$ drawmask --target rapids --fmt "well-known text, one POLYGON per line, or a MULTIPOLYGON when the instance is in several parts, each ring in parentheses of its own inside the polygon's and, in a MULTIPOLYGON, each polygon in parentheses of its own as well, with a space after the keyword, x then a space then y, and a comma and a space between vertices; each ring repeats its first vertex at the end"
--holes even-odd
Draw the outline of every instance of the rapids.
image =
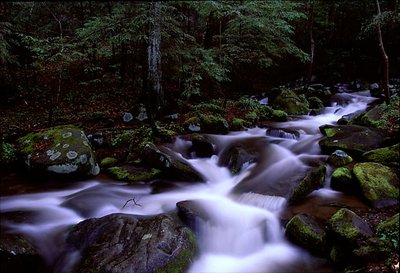
MULTIPOLYGON (((298 130, 299 135, 295 137, 289 134, 268 134, 267 129, 255 127, 242 132, 232 132, 227 135, 210 135, 221 152, 236 140, 264 138, 270 143, 268 155, 257 163, 245 163, 234 176, 226 167, 218 165, 220 153, 209 158, 193 158, 186 159, 202 176, 205 183, 175 183, 176 187, 172 190, 153 194, 151 185, 130 185, 121 182, 96 180, 74 183, 67 189, 17 195, 5 196, 0 197, 0 214, 16 212, 25 214, 24 221, 12 218, 1 223, 7 232, 23 234, 31 240, 53 272, 65 272, 74 262, 75 253, 64 254, 61 246, 68 227, 89 218, 104 216, 113 213, 128 213, 138 215, 153 215, 176 210, 176 202, 192 199, 207 212, 208 221, 200 220, 195 223, 200 249, 199 255, 187 272, 194 273, 203 272, 312 272, 316 260, 305 251, 293 245, 284 238, 284 229, 280 221, 280 215, 287 205, 286 198, 275 196, 268 196, 250 192, 238 194, 231 190, 246 177, 252 176, 277 180, 282 176, 295 173, 307 167, 310 161, 327 158, 320 152, 318 141, 321 137, 318 127, 325 124, 335 124, 340 117, 366 108, 373 99, 368 92, 343 94, 344 104, 335 103, 318 116, 300 116, 297 120, 270 124, 275 128, 285 128, 298 130)), ((182 155, 192 143, 178 138, 173 151, 182 155)), ((313 195, 330 196, 340 194, 329 189, 329 167, 325 188, 312 193, 313 195)))

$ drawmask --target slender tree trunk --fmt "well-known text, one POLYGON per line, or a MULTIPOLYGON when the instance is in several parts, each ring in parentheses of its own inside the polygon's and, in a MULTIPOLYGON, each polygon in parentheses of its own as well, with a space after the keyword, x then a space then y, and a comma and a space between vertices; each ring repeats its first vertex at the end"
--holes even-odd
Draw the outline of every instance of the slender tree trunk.
POLYGON ((382 83, 383 91, 385 96, 385 100, 388 104, 390 101, 390 96, 388 84, 389 84, 389 58, 385 50, 383 42, 380 24, 381 11, 379 1, 380 0, 376 0, 377 14, 378 19, 376 27, 376 33, 378 41, 378 45, 380 50, 383 63, 383 76, 382 83))
POLYGON ((314 60, 315 48, 315 44, 313 34, 314 9, 313 5, 310 1, 309 6, 309 15, 307 29, 308 29, 310 46, 310 60, 308 64, 306 81, 305 85, 305 89, 307 89, 311 82, 312 78, 314 60))
POLYGON ((162 87, 161 82, 161 77, 162 73, 161 68, 161 53, 160 49, 161 37, 161 28, 160 24, 161 18, 161 1, 150 2, 150 12, 152 20, 150 26, 150 30, 149 41, 147 47, 147 69, 148 67, 147 76, 148 100, 151 112, 150 115, 154 116, 161 111, 164 103, 164 96, 162 87))

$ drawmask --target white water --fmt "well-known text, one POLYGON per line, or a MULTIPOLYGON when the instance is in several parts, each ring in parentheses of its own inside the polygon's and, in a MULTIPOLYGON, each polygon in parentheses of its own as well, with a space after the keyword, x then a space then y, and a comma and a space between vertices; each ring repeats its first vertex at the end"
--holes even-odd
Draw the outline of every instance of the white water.
MULTIPOLYGON (((279 196, 270 196, 249 192, 238 194, 232 194, 231 190, 246 177, 252 176, 256 178, 275 181, 281 176, 294 174, 307 167, 310 160, 323 159, 327 156, 321 155, 317 142, 321 137, 318 127, 325 124, 333 124, 342 116, 365 108, 372 99, 362 94, 351 94, 351 100, 347 106, 335 105, 326 109, 324 113, 318 116, 303 116, 299 120, 274 124, 278 128, 300 129, 301 134, 298 139, 286 139, 266 136, 266 129, 255 128, 242 132, 236 132, 223 136, 212 135, 220 151, 232 143, 246 138, 251 139, 265 138, 273 144, 268 145, 268 154, 258 163, 245 163, 238 174, 232 175, 227 168, 218 166, 218 155, 204 159, 188 159, 189 163, 202 174, 205 182, 196 184, 178 183, 176 189, 163 193, 151 194, 151 185, 131 186, 124 183, 103 183, 96 181, 77 183, 67 190, 0 197, 0 213, 23 211, 28 214, 26 222, 10 221, 1 223, 11 232, 25 234, 33 243, 51 267, 56 263, 62 251, 59 244, 63 241, 64 231, 70 226, 88 218, 97 217, 120 212, 138 215, 152 215, 175 210, 177 201, 193 200, 207 212, 207 221, 198 219, 196 228, 201 252, 188 271, 192 273, 204 272, 294 272, 304 270, 313 273, 311 258, 305 251, 287 242, 283 235, 284 230, 279 220, 280 213, 286 207, 286 199, 279 196)), ((176 151, 182 153, 189 147, 190 143, 179 140, 175 145, 176 151)), ((338 194, 329 189, 329 180, 326 188, 312 194, 338 194)), ((60 266, 71 266, 75 254, 71 252, 70 259, 60 266)))

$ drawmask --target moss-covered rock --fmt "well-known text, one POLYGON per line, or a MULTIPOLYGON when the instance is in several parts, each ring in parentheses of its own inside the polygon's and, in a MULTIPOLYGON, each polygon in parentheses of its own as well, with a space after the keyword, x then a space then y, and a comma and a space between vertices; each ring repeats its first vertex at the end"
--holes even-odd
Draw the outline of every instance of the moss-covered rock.
POLYGON ((108 172, 117 180, 130 182, 145 181, 149 181, 153 180, 157 178, 160 172, 160 170, 154 168, 148 169, 146 168, 136 167, 128 165, 122 165, 124 166, 119 166, 108 168, 108 172))
POLYGON ((239 118, 235 118, 231 121, 230 128, 230 129, 234 131, 238 131, 242 130, 250 125, 248 122, 243 119, 239 118))
POLYGON ((298 96, 294 91, 288 89, 284 89, 277 97, 273 102, 272 107, 276 109, 285 111, 287 114, 292 115, 303 115, 307 114, 310 110, 309 108, 309 104, 304 95, 302 95, 298 96))
POLYGON ((380 147, 384 140, 383 136, 376 130, 369 128, 361 126, 355 125, 345 125, 337 126, 329 125, 325 125, 320 127, 321 134, 327 137, 319 141, 319 146, 320 144, 322 150, 327 153, 331 153, 337 150, 342 150, 344 151, 354 158, 355 157, 359 157, 366 152, 380 147))
POLYGON ((286 226, 286 230, 285 233, 289 240, 298 245, 306 249, 315 254, 319 255, 323 255, 326 251, 326 233, 324 229, 310 216, 303 214, 298 214, 291 219, 286 226))
POLYGON ((342 208, 333 215, 329 221, 333 235, 333 241, 337 244, 347 245, 348 248, 353 249, 361 245, 361 242, 371 237, 373 233, 368 224, 360 217, 352 211, 346 208, 342 208))
POLYGON ((331 188, 335 190, 347 193, 356 193, 358 189, 357 184, 354 180, 353 177, 352 172, 349 168, 345 167, 340 167, 336 169, 335 169, 331 177, 331 188))
POLYGON ((71 125, 66 125, 49 128, 39 132, 31 133, 18 139, 19 152, 24 158, 27 166, 35 170, 44 170, 59 174, 69 174, 96 175, 100 172, 100 168, 96 162, 95 157, 85 133, 80 129, 71 125))
POLYGON ((148 218, 141 218, 126 214, 111 214, 101 218, 94 218, 83 221, 72 228, 68 236, 67 241, 69 248, 73 251, 79 251, 82 256, 72 272, 78 273, 97 272, 119 273, 124 272, 137 272, 146 273, 165 272, 172 273, 185 272, 189 266, 197 251, 197 246, 194 234, 175 217, 171 215, 163 214, 148 218))
POLYGON ((204 132, 218 134, 225 134, 229 132, 229 125, 227 121, 221 116, 220 115, 216 115, 200 114, 199 117, 200 121, 200 125, 203 131, 204 132))
POLYGON ((353 158, 343 151, 341 150, 336 150, 329 156, 327 162, 332 165, 336 167, 342 166, 351 163, 353 160, 353 158))
POLYGON ((371 162, 375 162, 380 163, 387 165, 394 166, 399 166, 400 162, 400 144, 396 144, 388 147, 380 148, 373 150, 367 152, 362 155, 363 160, 371 162))
POLYGON ((399 180, 397 176, 390 168, 379 163, 366 162, 364 163, 358 163, 354 165, 353 172, 360 186, 363 195, 370 203, 372 205, 379 208, 392 205, 394 204, 398 204, 399 192, 399 180))

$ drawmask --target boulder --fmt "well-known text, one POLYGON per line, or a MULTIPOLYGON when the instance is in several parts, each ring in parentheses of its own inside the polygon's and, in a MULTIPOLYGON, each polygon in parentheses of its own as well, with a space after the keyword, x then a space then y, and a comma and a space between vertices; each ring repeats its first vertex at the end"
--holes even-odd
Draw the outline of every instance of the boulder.
POLYGON ((285 233, 288 239, 292 242, 304 248, 317 255, 323 255, 327 251, 326 246, 326 233, 323 227, 320 226, 311 216, 304 214, 299 214, 295 216, 287 223, 285 233))
POLYGON ((216 150, 216 145, 215 145, 210 137, 206 135, 198 134, 193 134, 191 140, 192 140, 192 144, 191 151, 195 153, 197 157, 210 157, 218 152, 216 150))
POLYGON ((309 104, 304 95, 300 95, 299 97, 296 93, 291 90, 286 89, 281 92, 273 102, 272 106, 273 108, 285 111, 287 114, 292 115, 303 115, 308 114, 309 110, 309 104))
POLYGON ((282 128, 267 128, 266 131, 266 135, 269 136, 281 138, 290 139, 296 139, 300 138, 300 132, 294 129, 282 128))
POLYGON ((151 168, 155 168, 160 169, 168 178, 184 181, 203 181, 199 173, 189 164, 188 164, 184 158, 179 156, 174 152, 168 148, 163 146, 156 146, 152 143, 146 143, 142 151, 142 157, 145 163, 151 168))
POLYGON ((348 155, 348 154, 341 150, 337 150, 334 152, 328 157, 327 162, 331 165, 337 167, 338 167, 349 164, 350 163, 353 161, 352 157, 348 155))
POLYGON ((268 143, 268 141, 264 138, 253 138, 249 139, 244 139, 233 143, 227 146, 220 154, 218 165, 229 167, 228 168, 233 172, 238 172, 242 168, 243 164, 248 163, 253 163, 258 161, 268 143))
POLYGON ((346 193, 354 193, 359 192, 359 188, 358 185, 354 179, 352 173, 350 169, 346 167, 340 167, 336 169, 335 169, 331 177, 331 188, 334 190, 340 191, 346 193))
POLYGON ((194 236, 190 230, 179 222, 179 220, 169 215, 160 215, 150 218, 139 218, 132 215, 124 214, 111 214, 101 218, 95 218, 86 220, 74 226, 68 235, 67 242, 71 252, 78 250, 81 254, 81 258, 76 265, 73 272, 79 273, 94 272, 125 273, 130 273, 139 272, 143 273, 164 272, 184 272, 188 267, 196 252, 196 244, 194 236))
POLYGON ((198 227, 198 222, 201 221, 206 222, 206 221, 210 222, 211 221, 210 217, 209 212, 200 205, 198 201, 194 200, 188 200, 186 201, 181 201, 176 204, 179 218, 188 226, 193 230, 196 230, 198 227))
POLYGON ((202 131, 207 133, 218 134, 227 134, 229 131, 229 125, 227 121, 222 117, 220 115, 200 114, 199 116, 200 122, 200 126, 202 131))
POLYGON ((382 145, 384 139, 380 133, 374 129, 356 125, 341 125, 337 126, 329 125, 324 125, 320 127, 321 133, 326 137, 318 142, 323 152, 330 153, 334 152, 336 150, 342 150, 347 153, 354 157, 360 157, 364 153, 371 150, 378 148, 382 145))
POLYGON ((396 166, 398 167, 400 163, 400 144, 396 144, 391 146, 387 147, 380 148, 366 152, 366 153, 362 154, 362 159, 365 161, 381 163, 382 164, 392 166, 396 166))
POLYGON ((358 163, 354 165, 353 172, 360 186, 362 194, 371 205, 378 208, 394 205, 399 203, 399 180, 396 174, 390 168, 379 163, 367 162, 363 163, 358 163))
POLYGON ((32 133, 18 139, 19 149, 19 153, 24 157, 26 165, 30 168, 36 170, 45 170, 52 173, 63 174, 96 175, 100 172, 99 166, 96 162, 95 157, 85 133, 80 129, 71 125, 66 125, 49 128, 43 131, 32 133))

